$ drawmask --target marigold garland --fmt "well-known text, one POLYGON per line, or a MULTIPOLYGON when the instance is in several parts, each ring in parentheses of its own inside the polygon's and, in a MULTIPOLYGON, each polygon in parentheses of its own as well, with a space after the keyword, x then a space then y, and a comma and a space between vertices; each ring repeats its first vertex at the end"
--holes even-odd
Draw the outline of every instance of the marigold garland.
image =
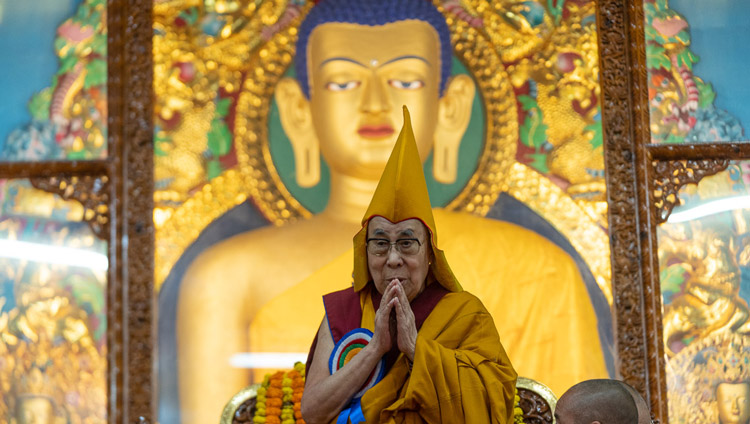
POLYGON ((255 413, 253 419, 253 424, 304 424, 301 414, 301 400, 304 388, 305 374, 305 365, 300 362, 296 362, 293 370, 288 372, 280 371, 266 376, 257 393, 255 413))
POLYGON ((524 424, 523 418, 523 411, 520 406, 520 397, 517 388, 515 389, 514 402, 514 424, 524 424))
MULTIPOLYGON (((253 419, 253 424, 306 424, 301 415, 301 401, 304 389, 305 379, 305 365, 300 362, 296 362, 293 370, 287 372, 279 371, 273 374, 266 375, 263 382, 257 392, 255 413, 253 419)), ((514 396, 514 424, 525 424, 523 420, 523 412, 520 406, 520 397, 516 388, 514 396)))

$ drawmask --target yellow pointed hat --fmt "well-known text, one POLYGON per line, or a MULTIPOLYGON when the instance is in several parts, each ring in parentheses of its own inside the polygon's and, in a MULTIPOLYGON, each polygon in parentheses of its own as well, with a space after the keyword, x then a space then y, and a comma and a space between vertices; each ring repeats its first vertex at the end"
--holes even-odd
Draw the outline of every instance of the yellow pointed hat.
POLYGON ((359 291, 366 286, 370 278, 367 263, 366 243, 368 222, 375 216, 381 216, 394 223, 413 218, 420 220, 429 230, 434 259, 430 267, 432 274, 441 285, 452 292, 463 291, 448 264, 444 252, 437 247, 437 233, 422 166, 412 128, 408 109, 404 106, 404 124, 367 210, 362 220, 362 229, 354 236, 354 269, 353 274, 355 291, 359 291))

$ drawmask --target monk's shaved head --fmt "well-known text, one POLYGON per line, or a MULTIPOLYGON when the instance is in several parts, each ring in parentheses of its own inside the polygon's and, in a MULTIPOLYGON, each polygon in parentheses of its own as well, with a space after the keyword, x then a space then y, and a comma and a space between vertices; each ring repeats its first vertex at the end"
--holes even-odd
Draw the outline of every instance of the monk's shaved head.
POLYGON ((631 386, 623 382, 622 381, 622 385, 629 391, 633 398, 637 408, 638 414, 638 424, 651 424, 651 416, 648 404, 638 391, 631 386))
POLYGON ((595 379, 578 383, 563 394, 557 404, 555 415, 558 424, 589 424, 593 423, 606 424, 633 424, 638 422, 638 411, 632 395, 619 380, 595 379))

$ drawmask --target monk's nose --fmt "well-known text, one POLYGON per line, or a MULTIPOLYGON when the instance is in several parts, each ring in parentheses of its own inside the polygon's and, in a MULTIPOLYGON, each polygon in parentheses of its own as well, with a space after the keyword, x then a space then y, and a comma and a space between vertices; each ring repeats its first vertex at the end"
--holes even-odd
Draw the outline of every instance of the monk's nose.
POLYGON ((396 245, 391 245, 389 250, 387 254, 387 265, 393 267, 399 266, 403 263, 403 259, 396 245))

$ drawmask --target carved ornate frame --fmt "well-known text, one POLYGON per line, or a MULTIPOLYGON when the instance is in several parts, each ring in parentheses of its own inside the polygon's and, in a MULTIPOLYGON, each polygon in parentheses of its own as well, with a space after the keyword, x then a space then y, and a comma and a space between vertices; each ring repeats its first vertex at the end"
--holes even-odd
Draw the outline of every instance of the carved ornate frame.
POLYGON ((712 143, 669 145, 650 144, 643 0, 599 0, 597 10, 600 58, 602 105, 609 214, 618 368, 622 378, 640 391, 651 405, 652 415, 663 423, 668 423, 664 349, 662 339, 661 306, 656 225, 665 221, 677 201, 676 194, 684 184, 697 182, 704 176, 714 174, 726 168, 730 159, 750 159, 750 143, 712 143))
MULTIPOLYGON (((98 214, 92 221, 95 230, 109 241, 110 266, 108 292, 108 421, 112 423, 155 423, 155 375, 152 364, 153 338, 153 267, 154 231, 152 219, 153 191, 151 12, 152 2, 145 0, 108 0, 108 56, 109 158, 97 161, 0 164, 0 178, 31 178, 36 186, 59 192, 59 181, 71 182, 77 177, 71 198, 78 198, 86 206, 107 204, 107 212, 98 214), (84 186, 99 178, 105 185, 92 199, 82 200, 76 193, 92 193, 84 186)), ((667 217, 675 200, 667 195, 676 193, 680 186, 724 169, 729 159, 750 158, 750 144, 735 143, 661 146, 647 144, 649 138, 643 15, 643 0, 597 0, 602 102, 612 258, 613 287, 619 371, 624 379, 646 395, 655 417, 667 423, 667 401, 661 328, 661 303, 657 265, 656 224, 667 217)))
POLYGON ((81 202, 85 209, 94 212, 89 222, 95 234, 108 242, 109 264, 107 294, 107 320, 108 390, 107 415, 109 423, 154 423, 154 387, 152 359, 153 273, 154 232, 152 218, 153 201, 152 54, 152 2, 145 0, 107 0, 108 49, 108 158, 103 160, 20 163, 0 163, 0 178, 29 178, 35 186, 81 202))

